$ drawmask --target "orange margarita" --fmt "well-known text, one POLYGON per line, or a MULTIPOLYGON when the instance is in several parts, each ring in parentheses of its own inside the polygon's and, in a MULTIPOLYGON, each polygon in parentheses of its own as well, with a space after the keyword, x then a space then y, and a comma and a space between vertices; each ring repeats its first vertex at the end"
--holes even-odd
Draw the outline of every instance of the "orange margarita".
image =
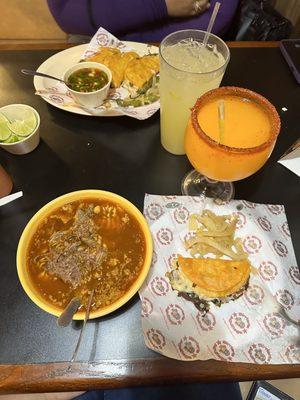
POLYGON ((226 182, 241 180, 253 174, 264 165, 272 151, 280 130, 280 121, 277 111, 270 102, 258 94, 249 90, 235 87, 223 87, 208 92, 198 99, 192 111, 185 135, 185 149, 190 162, 198 172, 211 179, 226 182), (224 118, 221 124, 219 118, 219 105, 222 100, 224 107, 224 118))

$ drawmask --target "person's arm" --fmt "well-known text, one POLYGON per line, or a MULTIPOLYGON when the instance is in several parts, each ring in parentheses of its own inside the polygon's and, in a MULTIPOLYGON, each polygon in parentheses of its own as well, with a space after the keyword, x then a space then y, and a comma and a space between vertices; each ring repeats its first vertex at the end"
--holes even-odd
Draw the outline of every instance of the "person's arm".
POLYGON ((49 8, 57 22, 64 31, 68 33, 91 35, 95 33, 96 29, 102 27, 114 34, 116 34, 139 29, 164 19, 168 17, 168 12, 165 0, 128 0, 126 1, 114 0, 47 0, 49 8))

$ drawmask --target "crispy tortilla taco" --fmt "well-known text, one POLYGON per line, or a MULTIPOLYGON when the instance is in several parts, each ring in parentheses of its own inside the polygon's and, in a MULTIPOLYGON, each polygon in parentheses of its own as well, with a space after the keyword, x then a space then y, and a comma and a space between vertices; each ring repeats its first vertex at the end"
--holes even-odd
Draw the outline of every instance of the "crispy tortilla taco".
POLYGON ((204 314, 209 310, 209 302, 219 305, 235 299, 241 296, 247 288, 251 269, 250 263, 247 259, 235 261, 221 259, 203 258, 186 258, 179 256, 176 263, 176 267, 170 272, 167 275, 174 290, 178 291, 178 295, 189 301, 192 301, 197 308, 204 314))

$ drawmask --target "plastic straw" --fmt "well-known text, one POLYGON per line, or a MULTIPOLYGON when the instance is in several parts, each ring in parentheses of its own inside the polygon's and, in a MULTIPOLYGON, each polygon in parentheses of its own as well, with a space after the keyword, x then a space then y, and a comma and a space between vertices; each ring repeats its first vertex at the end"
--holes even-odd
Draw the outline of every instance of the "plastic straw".
POLYGON ((220 100, 218 103, 218 108, 219 126, 219 143, 220 143, 224 142, 225 128, 225 104, 224 100, 220 100))
POLYGON ((212 30, 216 18, 221 4, 220 2, 216 2, 214 8, 213 12, 210 19, 207 30, 205 34, 204 40, 203 41, 203 45, 206 46, 208 41, 208 38, 212 30))
POLYGON ((11 202, 12 201, 16 200, 18 198, 23 196, 23 192, 21 191, 18 192, 7 196, 6 196, 0 199, 0 206, 2 206, 11 202))

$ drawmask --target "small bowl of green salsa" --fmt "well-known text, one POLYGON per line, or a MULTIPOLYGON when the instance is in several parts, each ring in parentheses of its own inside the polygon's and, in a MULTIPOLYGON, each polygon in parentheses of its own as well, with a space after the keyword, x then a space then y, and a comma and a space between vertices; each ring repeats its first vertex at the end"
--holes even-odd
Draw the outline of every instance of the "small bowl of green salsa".
POLYGON ((87 107, 95 107, 100 106, 107 97, 112 77, 110 70, 105 65, 95 62, 82 62, 73 66, 66 71, 64 75, 64 81, 75 101, 87 107))
POLYGON ((108 78, 107 74, 103 71, 97 68, 82 68, 77 70, 70 75, 66 83, 69 88, 75 91, 85 93, 90 92, 94 92, 98 90, 103 88, 108 82, 108 78))

